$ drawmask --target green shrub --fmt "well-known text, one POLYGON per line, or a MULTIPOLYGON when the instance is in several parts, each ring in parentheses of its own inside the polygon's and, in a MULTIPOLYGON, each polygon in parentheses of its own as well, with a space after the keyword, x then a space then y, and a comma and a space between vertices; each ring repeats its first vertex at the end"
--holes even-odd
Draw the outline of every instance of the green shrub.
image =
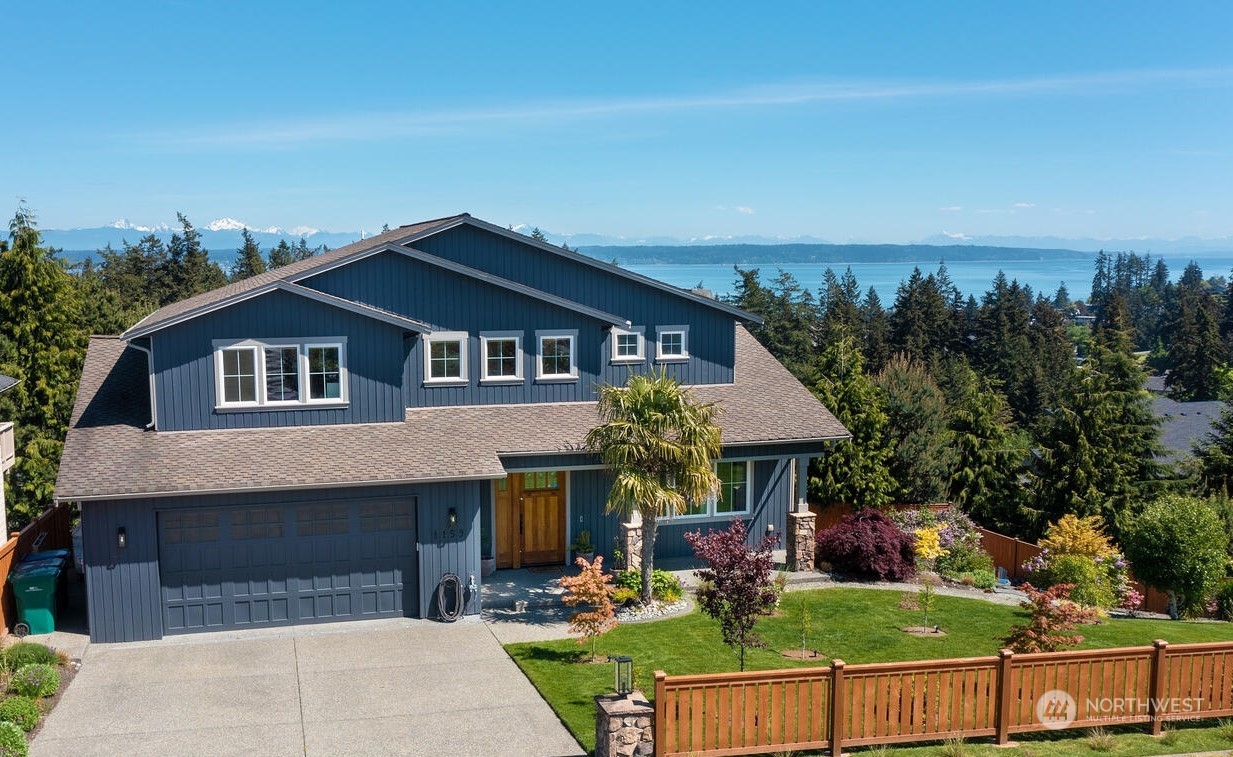
POLYGON ((963 545, 958 545, 950 549, 949 553, 938 558, 936 564, 937 572, 948 578, 959 574, 983 572, 992 573, 994 567, 992 557, 981 548, 970 549, 963 545))
POLYGON ((1225 579, 1218 588, 1215 594, 1216 614, 1219 619, 1227 621, 1233 621, 1233 579, 1225 579))
MULTIPOLYGON (((656 568, 652 573, 652 595, 659 600, 670 603, 678 601, 683 593, 681 582, 674 574, 656 568)), ((641 574, 639 570, 627 570, 617 574, 614 584, 618 590, 625 589, 633 590, 636 596, 640 596, 642 587, 641 574)))
MULTIPOLYGON (((1069 584, 1073 586, 1070 592, 1070 599, 1082 605, 1100 608, 1109 608, 1115 604, 1114 592, 1109 583, 1108 576, 1096 563, 1092 557, 1072 554, 1061 554, 1053 557, 1044 573, 1046 577, 1041 588, 1061 584, 1069 584)), ((1034 574, 1032 578, 1033 584, 1041 578, 1034 574)))
POLYGON ((1123 542, 1137 578, 1148 585, 1174 594, 1179 614, 1189 616, 1200 614, 1224 573, 1228 557, 1228 537, 1220 517, 1207 502, 1189 497, 1167 495, 1147 505, 1128 530, 1123 542))
POLYGON ((10 691, 19 695, 35 698, 52 696, 58 691, 60 683, 60 676, 58 670, 50 664, 33 663, 22 666, 14 674, 9 685, 10 691))
POLYGON ((6 698, 0 702, 0 722, 6 722, 18 725, 23 731, 28 732, 36 726, 42 715, 41 711, 36 700, 25 696, 16 696, 6 698))
POLYGON ((7 722, 0 722, 0 757, 28 757, 29 747, 26 735, 18 725, 7 722))
POLYGON ((34 663, 54 665, 58 663, 58 656, 56 652, 45 645, 33 642, 20 642, 5 650, 0 656, 0 662, 7 670, 15 670, 25 665, 34 663))
POLYGON ((997 583, 997 576, 990 570, 975 570, 960 574, 958 578, 962 583, 981 589, 992 589, 996 587, 997 583))

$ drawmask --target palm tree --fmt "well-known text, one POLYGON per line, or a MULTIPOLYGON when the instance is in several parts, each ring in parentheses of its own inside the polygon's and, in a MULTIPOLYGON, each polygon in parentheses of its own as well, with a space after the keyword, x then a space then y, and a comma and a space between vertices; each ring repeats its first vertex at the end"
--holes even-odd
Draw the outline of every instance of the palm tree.
POLYGON ((650 602, 654 549, 659 517, 684 512, 689 503, 701 501, 718 491, 720 482, 712 467, 712 460, 720 455, 721 431, 715 423, 716 405, 697 401, 691 392, 661 370, 647 375, 632 374, 623 387, 606 384, 597 388, 600 423, 587 434, 586 447, 599 455, 615 478, 606 503, 606 512, 618 512, 627 517, 635 511, 641 515, 641 601, 650 602))

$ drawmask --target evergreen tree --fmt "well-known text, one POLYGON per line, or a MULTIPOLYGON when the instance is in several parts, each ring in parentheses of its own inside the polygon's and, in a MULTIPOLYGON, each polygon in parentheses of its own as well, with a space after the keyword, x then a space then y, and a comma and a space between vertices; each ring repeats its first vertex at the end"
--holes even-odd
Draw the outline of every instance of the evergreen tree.
POLYGON ((1207 493, 1227 496, 1233 489, 1233 404, 1226 404, 1210 430, 1194 449, 1194 456, 1202 472, 1202 488, 1207 493))
POLYGON ((808 484, 810 497, 825 504, 849 504, 858 510, 868 507, 880 507, 890 501, 894 487, 889 470, 890 450, 884 438, 888 421, 880 391, 864 373, 862 356, 852 335, 840 332, 833 335, 823 348, 818 361, 818 379, 812 388, 818 398, 852 434, 852 440, 837 443, 822 457, 812 459, 808 484))
POLYGON ((1028 366, 1025 381, 1019 387, 1011 407, 1016 422, 1022 427, 1027 427, 1039 419, 1041 415, 1058 404, 1075 370, 1075 347, 1066 331, 1066 322, 1062 314, 1050 305, 1038 302, 1033 308, 1027 330, 1027 344, 1028 366))
POLYGON ((823 275, 823 283, 819 291, 818 303, 821 314, 820 333, 821 339, 825 340, 840 327, 853 335, 861 332, 860 293, 857 281, 849 266, 841 279, 831 268, 827 268, 823 275))
POLYGON ((745 271, 737 268, 739 279, 735 296, 731 301, 738 307, 762 317, 764 323, 751 327, 751 331, 763 346, 799 378, 804 379, 811 374, 818 328, 817 307, 811 293, 802 287, 791 274, 781 270, 775 281, 773 289, 761 284, 758 268, 745 271))
POLYGON ((1040 454, 1035 473, 1037 529, 1069 512, 1082 517, 1100 514, 1117 536, 1126 528, 1141 503, 1162 489, 1164 467, 1156 460, 1160 452, 1158 421, 1153 413, 1148 393, 1143 388, 1144 375, 1133 354, 1124 303, 1116 291, 1106 302, 1103 324, 1095 330, 1091 357, 1077 370, 1075 378, 1049 419, 1040 439, 1040 454))
POLYGON ((320 245, 315 248, 309 248, 305 237, 301 236, 300 240, 294 248, 293 255, 295 261, 305 260, 319 254, 330 251, 326 245, 320 245))
POLYGON ((884 398, 887 417, 885 439, 892 451, 889 461, 890 474, 896 484, 895 501, 909 503, 939 502, 945 499, 954 465, 953 435, 948 426, 948 415, 944 396, 925 368, 904 355, 895 355, 875 380, 884 398))
POLYGON ((266 272, 266 265, 260 251, 259 245, 254 239, 250 231, 246 227, 242 232, 243 245, 237 252, 239 256, 233 266, 230 277, 232 281, 238 281, 266 272))
POLYGON ((1192 261, 1187 267, 1176 289, 1173 315, 1166 332, 1167 353, 1165 363, 1168 369, 1165 382, 1172 395, 1182 401, 1215 399, 1220 393, 1220 369, 1228 359, 1228 352, 1220 333, 1219 308, 1214 296, 1206 288, 1200 267, 1192 261))
POLYGON ((956 351, 961 342, 958 326, 962 319, 963 303, 950 281, 943 265, 937 274, 923 275, 919 268, 915 268, 907 281, 899 286, 893 311, 890 316, 892 350, 903 353, 931 368, 936 366, 949 352, 956 351))
POLYGON ((209 260, 209 253, 201 246, 201 233, 195 228, 184 214, 177 212, 177 219, 181 226, 180 231, 172 235, 167 247, 168 253, 170 287, 169 298, 160 304, 178 301, 217 288, 227 283, 227 276, 218 264, 209 260))
POLYGON ((268 256, 268 269, 272 270, 289 264, 295 261, 294 248, 284 239, 280 239, 278 244, 269 251, 268 256))
POLYGON ((872 372, 879 372, 890 358, 890 325, 889 318, 874 288, 870 287, 861 306, 861 347, 867 362, 867 369, 872 372))
POLYGON ((946 386, 955 461, 949 483, 950 500, 982 523, 1004 534, 1016 535, 1020 533, 1024 519, 1022 509, 1022 491, 1019 481, 1028 452, 1026 443, 1013 432, 1010 409, 1004 397, 963 360, 954 360, 948 365, 946 386))
POLYGON ((1053 299, 1052 306, 1056 309, 1064 312, 1070 310, 1072 303, 1069 292, 1064 281, 1059 284, 1053 299))
POLYGON ((536 241, 544 243, 548 241, 543 231, 537 226, 532 229, 530 237, 536 241))
POLYGON ((985 294, 976 318, 972 351, 974 366, 979 373, 1003 387, 1011 406, 1023 410, 1027 409, 1031 401, 1033 373, 1031 369, 1032 354, 1029 339, 1029 326, 1031 322, 1030 301, 1017 281, 1008 282, 1003 272, 999 271, 993 283, 993 288, 985 294))
POLYGON ((5 483, 9 488, 10 527, 19 528, 51 504, 57 468, 83 358, 86 338, 81 328, 81 305, 76 284, 53 249, 43 247, 33 214, 22 203, 9 226, 11 245, 0 256, 0 373, 19 379, 19 384, 0 395, 0 418, 15 421, 17 460, 5 483))

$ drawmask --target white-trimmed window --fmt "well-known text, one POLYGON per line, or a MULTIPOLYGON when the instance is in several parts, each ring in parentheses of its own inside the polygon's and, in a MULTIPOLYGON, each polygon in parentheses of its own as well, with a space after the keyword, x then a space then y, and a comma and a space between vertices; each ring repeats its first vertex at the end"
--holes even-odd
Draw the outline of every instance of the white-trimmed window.
POLYGON ((684 325, 675 325, 673 326, 661 326, 656 328, 657 341, 656 360, 660 362, 681 361, 689 359, 688 344, 689 327, 684 325))
POLYGON ((468 334, 464 332, 439 332, 423 336, 425 357, 424 384, 440 384, 457 385, 466 383, 468 379, 468 363, 467 356, 468 334))
POLYGON ((751 464, 747 461, 719 461, 714 464, 714 469, 720 481, 718 493, 704 501, 688 504, 685 510, 678 517, 726 517, 743 514, 750 512, 751 483, 750 478, 751 464))
POLYGON ((611 343, 612 349, 611 362, 616 363, 625 363, 640 362, 645 359, 645 348, 644 331, 641 327, 629 330, 625 330, 614 327, 611 331, 611 343))
POLYGON ((482 359, 481 383, 515 383, 523 381, 523 365, 522 332, 483 332, 480 336, 482 359))
POLYGON ((307 404, 346 404, 346 365, 345 338, 330 338, 308 342, 288 340, 248 340, 218 341, 214 342, 217 398, 217 408, 231 408, 293 407, 307 404))
POLYGON ((576 358, 576 352, 578 331, 555 332, 551 331, 537 331, 536 335, 538 346, 536 378, 542 380, 576 380, 578 376, 576 358))

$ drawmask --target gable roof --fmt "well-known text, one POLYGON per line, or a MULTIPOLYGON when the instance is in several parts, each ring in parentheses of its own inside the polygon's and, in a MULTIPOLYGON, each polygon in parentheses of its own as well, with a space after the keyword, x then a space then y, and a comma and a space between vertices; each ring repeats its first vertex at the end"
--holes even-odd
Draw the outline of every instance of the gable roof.
MULTIPOLYGON (((462 213, 457 215, 403 226, 363 240, 165 306, 148 315, 120 336, 126 340, 148 335, 163 328, 192 319, 252 296, 253 290, 263 290, 280 281, 293 283, 386 250, 395 250, 422 259, 424 255, 434 259, 425 261, 440 265, 459 266, 455 272, 500 279, 492 282, 509 288, 520 287, 529 290, 522 293, 549 301, 565 299, 440 258, 411 248, 416 241, 465 224, 496 234, 588 266, 719 310, 744 321, 761 322, 761 318, 724 302, 706 297, 553 245, 541 242, 462 213)), ((598 317, 618 325, 628 325, 628 319, 589 308, 598 317)), ((569 303, 575 309, 588 307, 578 303, 569 303)))
MULTIPOLYGON (((500 478, 506 474, 501 455, 538 454, 579 454, 587 431, 599 421, 595 402, 409 408, 405 422, 173 432, 146 431, 149 408, 145 355, 114 337, 93 337, 90 342, 56 484, 56 499, 78 501, 129 497, 285 489, 302 489, 433 481, 500 478)), ((696 398, 719 404, 723 444, 727 447, 791 441, 821 451, 827 442, 851 438, 841 423, 743 328, 737 325, 734 384, 693 386, 696 398)))
POLYGON ((6 375, 0 374, 0 392, 6 391, 20 382, 16 379, 6 375))

